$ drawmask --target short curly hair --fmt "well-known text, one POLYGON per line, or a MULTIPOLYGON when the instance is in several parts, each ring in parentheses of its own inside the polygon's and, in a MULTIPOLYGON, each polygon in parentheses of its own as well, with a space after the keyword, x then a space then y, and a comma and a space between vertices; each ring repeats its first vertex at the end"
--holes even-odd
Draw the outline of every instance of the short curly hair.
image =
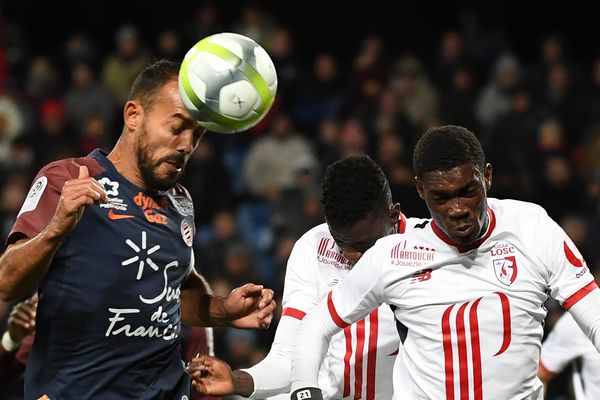
POLYGON ((485 156, 480 142, 472 132, 461 126, 450 125, 446 125, 429 129, 418 141, 415 147, 413 157, 413 171, 417 177, 422 177, 423 173, 435 171, 446 171, 471 161, 483 171, 485 164, 485 156))
POLYGON ((352 155, 341 158, 327 167, 322 184, 322 194, 321 201, 324 214, 328 224, 340 228, 350 227, 363 218, 371 211, 377 211, 386 212, 391 204, 391 191, 387 180, 381 168, 368 155, 352 155))

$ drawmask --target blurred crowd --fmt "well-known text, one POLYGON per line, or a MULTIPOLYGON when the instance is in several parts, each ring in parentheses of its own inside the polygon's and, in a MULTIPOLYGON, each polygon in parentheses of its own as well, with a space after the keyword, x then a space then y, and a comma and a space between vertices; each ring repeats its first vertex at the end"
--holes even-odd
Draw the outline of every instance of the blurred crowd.
MULTIPOLYGON (((198 233, 194 244, 198 271, 206 276, 217 293, 225 294, 238 285, 250 281, 264 283, 281 295, 286 262, 295 240, 310 227, 323 222, 319 199, 323 168, 343 155, 364 152, 374 157, 388 175, 394 196, 408 216, 427 217, 427 210, 412 185, 411 152, 416 139, 430 126, 455 123, 469 128, 481 139, 489 162, 495 167, 491 196, 538 202, 568 232, 594 272, 600 271, 600 145, 600 57, 583 61, 570 56, 569 43, 559 34, 548 34, 538 45, 532 62, 522 62, 502 30, 486 31, 484 21, 472 16, 452 29, 441 30, 431 56, 396 52, 382 36, 366 35, 357 43, 349 62, 334 51, 317 49, 309 60, 296 51, 302 37, 255 4, 245 4, 236 23, 224 25, 220 6, 208 4, 199 6, 176 28, 162 28, 149 38, 134 24, 123 24, 114 33, 114 45, 109 52, 101 50, 94 38, 79 32, 68 37, 57 54, 35 53, 18 23, 4 18, 0 23, 0 237, 4 243, 36 172, 46 163, 64 157, 81 156, 98 147, 109 151, 122 130, 122 108, 134 78, 151 60, 166 58, 180 61, 188 48, 208 34, 229 31, 245 34, 264 46, 276 65, 279 82, 277 98, 269 115, 251 131, 234 135, 207 134, 190 161, 183 182, 193 195, 198 233)), ((269 348, 274 329, 264 332, 216 330, 216 352, 236 367, 248 366, 261 359, 269 348)), ((549 302, 548 330, 561 311, 556 304, 549 302)), ((5 322, 10 305, 0 303, 0 320, 5 322)))

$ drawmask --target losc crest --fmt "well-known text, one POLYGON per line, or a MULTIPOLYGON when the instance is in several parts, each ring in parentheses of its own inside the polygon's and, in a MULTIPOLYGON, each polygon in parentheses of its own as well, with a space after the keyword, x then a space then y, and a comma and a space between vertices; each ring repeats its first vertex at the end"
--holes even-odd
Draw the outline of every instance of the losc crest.
POLYGON ((509 256, 502 258, 493 260, 494 271, 497 278, 502 284, 509 286, 516 280, 518 269, 516 260, 515 256, 509 256))

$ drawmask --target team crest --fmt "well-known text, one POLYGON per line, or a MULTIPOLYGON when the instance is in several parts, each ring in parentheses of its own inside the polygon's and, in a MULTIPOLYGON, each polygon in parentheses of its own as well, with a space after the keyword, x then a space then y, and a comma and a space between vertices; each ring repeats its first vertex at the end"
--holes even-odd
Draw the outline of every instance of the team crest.
POLYGON ((509 256, 499 259, 493 260, 494 271, 497 278, 502 284, 509 286, 514 282, 517 276, 518 269, 515 256, 509 256))
POLYGON ((193 202, 189 199, 184 197, 180 197, 170 196, 173 205, 178 212, 183 216, 193 216, 194 211, 193 206, 193 202))
POLYGON ((194 234, 192 226, 186 221, 188 220, 183 219, 181 223, 181 231, 182 237, 184 241, 188 247, 192 247, 194 234))

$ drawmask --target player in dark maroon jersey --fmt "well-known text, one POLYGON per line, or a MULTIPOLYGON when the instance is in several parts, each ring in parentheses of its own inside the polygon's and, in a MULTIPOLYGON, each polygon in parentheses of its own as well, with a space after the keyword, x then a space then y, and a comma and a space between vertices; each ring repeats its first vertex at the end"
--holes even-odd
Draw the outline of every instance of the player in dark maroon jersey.
POLYGON ((185 109, 178 91, 178 63, 159 61, 145 68, 135 81, 123 110, 124 126, 118 142, 109 154, 96 149, 86 157, 61 160, 48 164, 37 175, 8 238, 6 251, 0 258, 0 298, 7 301, 23 298, 37 290, 39 298, 36 320, 36 336, 28 361, 25 382, 25 398, 30 399, 108 398, 113 399, 189 399, 189 380, 181 358, 180 321, 196 326, 231 326, 239 328, 264 328, 269 325, 275 305, 272 291, 254 283, 236 289, 225 299, 213 296, 206 282, 194 272, 192 244, 195 231, 192 201, 186 189, 177 183, 190 156, 205 132, 185 109))

